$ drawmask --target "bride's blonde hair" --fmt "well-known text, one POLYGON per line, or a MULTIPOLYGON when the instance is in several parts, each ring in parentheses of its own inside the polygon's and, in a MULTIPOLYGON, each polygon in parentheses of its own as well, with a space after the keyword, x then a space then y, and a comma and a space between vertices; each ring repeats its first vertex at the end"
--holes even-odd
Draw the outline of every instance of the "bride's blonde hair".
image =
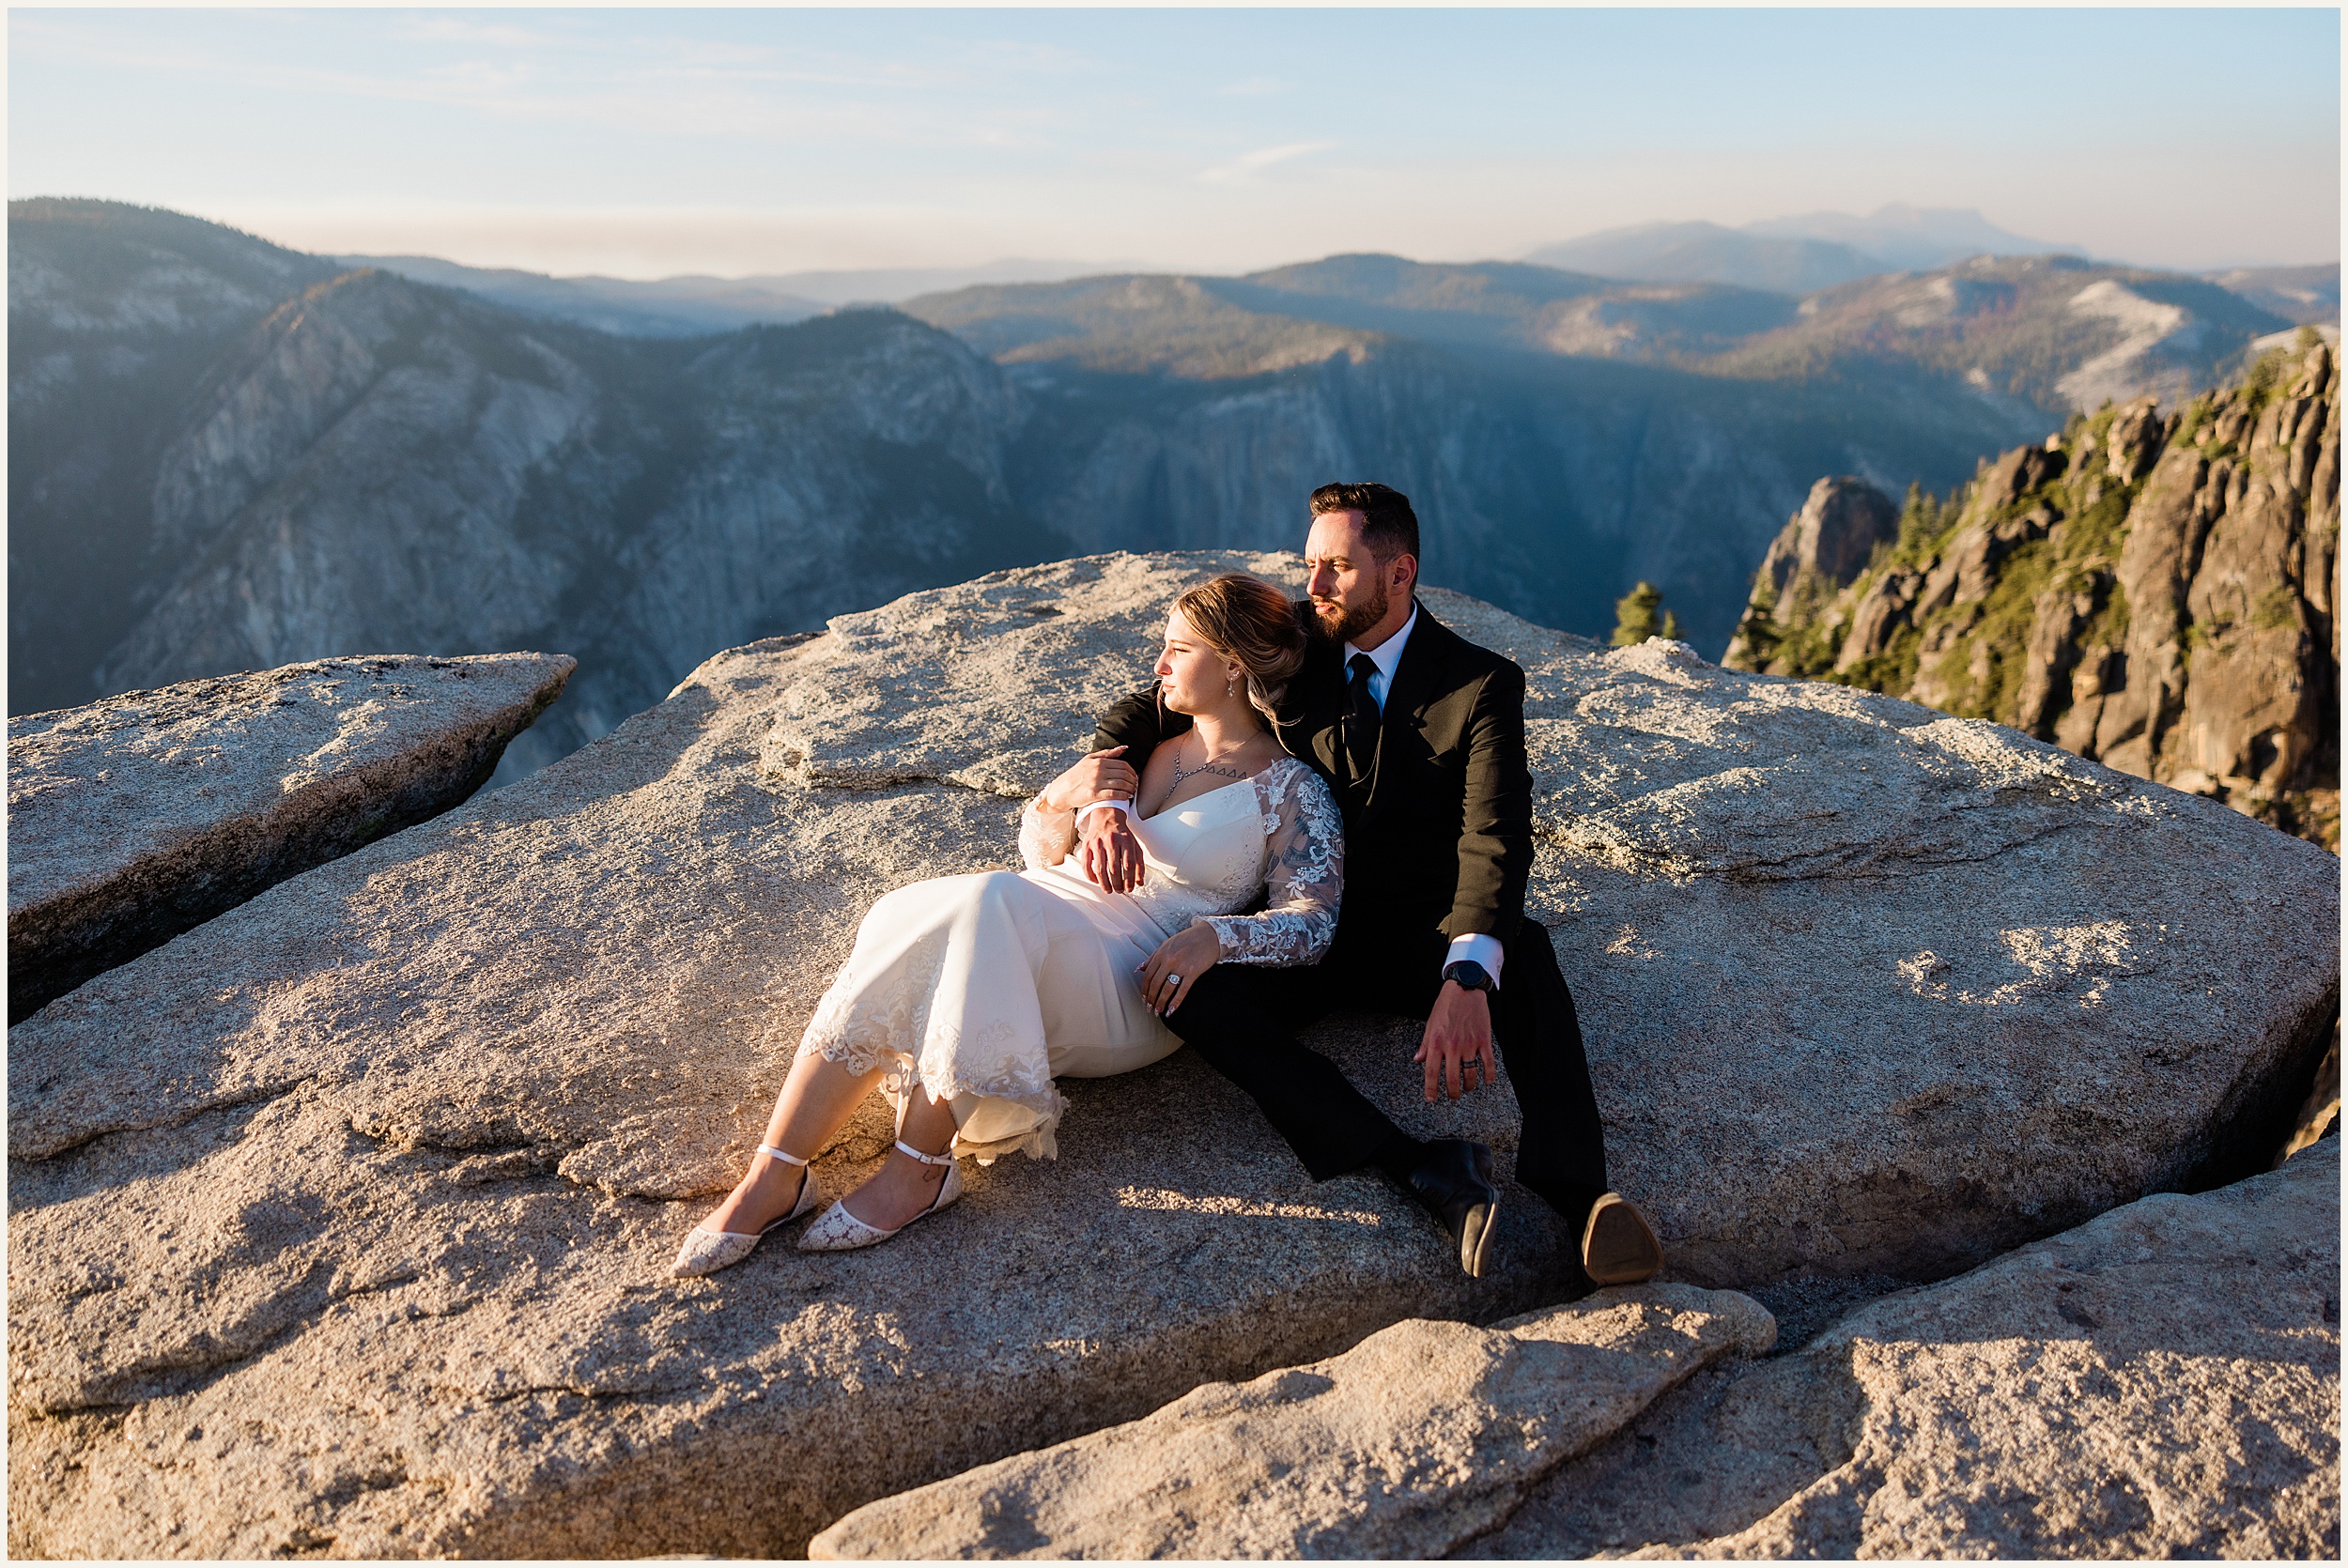
POLYGON ((1301 611, 1281 590, 1265 580, 1244 574, 1223 574, 1185 592, 1173 604, 1194 632, 1219 654, 1240 664, 1245 674, 1247 698, 1251 705, 1272 718, 1290 681, 1303 666, 1307 639, 1301 611))

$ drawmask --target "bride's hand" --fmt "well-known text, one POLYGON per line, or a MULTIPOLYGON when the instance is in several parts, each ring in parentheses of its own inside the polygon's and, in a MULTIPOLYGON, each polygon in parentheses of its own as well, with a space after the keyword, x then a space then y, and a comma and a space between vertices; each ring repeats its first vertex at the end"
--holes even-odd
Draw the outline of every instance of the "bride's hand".
POLYGON ((1166 939, 1141 967, 1141 988, 1145 1001, 1162 1019, 1178 1009, 1198 978, 1220 960, 1220 938, 1213 926, 1196 924, 1166 939))
POLYGON ((1131 801, 1138 789, 1139 776, 1132 765, 1118 759, 1128 748, 1120 746, 1090 753, 1047 785, 1041 797, 1043 807, 1054 815, 1065 814, 1100 801, 1131 801))

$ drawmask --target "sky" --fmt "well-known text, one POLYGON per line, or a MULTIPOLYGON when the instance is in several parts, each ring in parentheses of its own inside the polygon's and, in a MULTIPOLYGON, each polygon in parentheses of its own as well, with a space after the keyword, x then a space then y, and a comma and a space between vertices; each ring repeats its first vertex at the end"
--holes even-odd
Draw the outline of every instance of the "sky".
POLYGON ((971 265, 1007 256, 1229 272, 1367 249, 1439 261, 1504 258, 1597 230, 1691 218, 1734 224, 1817 210, 1865 212, 1889 203, 1976 208, 2000 227, 2107 258, 2180 269, 2336 261, 2340 242, 2340 12, 2336 9, 1836 10, 1558 9, 525 9, 9 10, 8 194, 97 196, 173 208, 317 253, 425 254, 476 265, 627 277, 971 265))

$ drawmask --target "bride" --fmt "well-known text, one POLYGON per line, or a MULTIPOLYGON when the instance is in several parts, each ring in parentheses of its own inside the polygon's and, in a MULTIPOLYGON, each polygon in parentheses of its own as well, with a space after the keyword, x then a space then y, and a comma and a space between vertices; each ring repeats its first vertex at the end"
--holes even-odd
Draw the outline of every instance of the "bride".
POLYGON ((806 1229, 801 1250, 867 1247, 954 1203, 963 1190, 954 1154, 1056 1156, 1055 1131, 1065 1106, 1054 1076, 1102 1077, 1144 1067, 1180 1047, 1163 1021, 1215 962, 1295 966, 1319 961, 1336 930, 1341 882, 1342 820, 1321 776, 1282 750, 1267 721, 1304 657, 1305 635, 1294 606, 1271 583, 1234 573, 1189 590, 1174 602, 1155 671, 1164 706, 1195 721, 1180 746, 1159 746, 1138 778, 1114 749, 1087 756, 1026 806, 1020 822, 1023 870, 930 879, 884 895, 865 916, 850 956, 816 1008, 749 1172, 723 1203, 685 1237, 672 1272, 703 1276, 743 1260, 765 1234, 812 1210, 817 1195, 809 1164, 878 1078, 900 1107, 897 1143, 881 1170, 806 1229), (1073 853, 1079 809, 1129 807, 1145 859, 1138 886, 1112 892, 1131 872, 1082 869, 1073 853))

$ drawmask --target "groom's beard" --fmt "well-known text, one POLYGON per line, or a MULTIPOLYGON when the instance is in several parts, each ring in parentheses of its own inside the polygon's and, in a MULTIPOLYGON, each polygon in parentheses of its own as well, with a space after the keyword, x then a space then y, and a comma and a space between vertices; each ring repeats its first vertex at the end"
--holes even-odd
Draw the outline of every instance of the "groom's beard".
POLYGON ((1349 609, 1341 609, 1335 604, 1317 600, 1313 602, 1313 611, 1321 631, 1332 640, 1341 644, 1352 641, 1361 633, 1375 625, 1386 616, 1391 603, 1382 582, 1376 590, 1374 597, 1349 609))

